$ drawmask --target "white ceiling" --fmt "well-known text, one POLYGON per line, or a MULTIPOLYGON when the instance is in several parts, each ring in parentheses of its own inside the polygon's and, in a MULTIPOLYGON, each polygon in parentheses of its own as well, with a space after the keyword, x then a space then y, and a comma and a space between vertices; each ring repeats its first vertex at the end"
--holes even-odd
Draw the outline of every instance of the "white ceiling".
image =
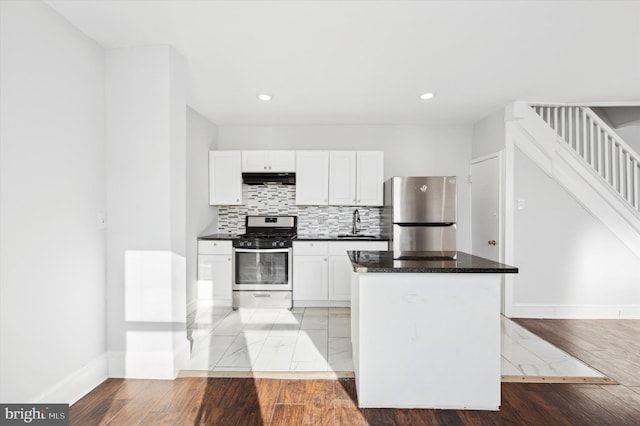
POLYGON ((514 100, 561 102, 621 102, 640 101, 640 1, 251 1, 162 0, 46 0, 48 4, 105 48, 167 43, 186 57, 189 69, 189 104, 216 124, 468 124, 479 120, 514 100), (269 92, 275 97, 269 104, 255 100, 257 92, 269 92), (418 96, 425 91, 438 92, 433 101, 421 101, 418 96))

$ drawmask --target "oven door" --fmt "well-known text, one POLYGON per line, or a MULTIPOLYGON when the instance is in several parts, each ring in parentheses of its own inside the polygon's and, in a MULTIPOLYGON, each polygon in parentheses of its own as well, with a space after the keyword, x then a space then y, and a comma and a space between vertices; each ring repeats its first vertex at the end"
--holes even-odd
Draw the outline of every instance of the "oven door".
POLYGON ((292 248, 272 249, 244 249, 238 248, 234 249, 233 282, 233 290, 237 291, 248 290, 277 290, 289 291, 292 289, 292 248))

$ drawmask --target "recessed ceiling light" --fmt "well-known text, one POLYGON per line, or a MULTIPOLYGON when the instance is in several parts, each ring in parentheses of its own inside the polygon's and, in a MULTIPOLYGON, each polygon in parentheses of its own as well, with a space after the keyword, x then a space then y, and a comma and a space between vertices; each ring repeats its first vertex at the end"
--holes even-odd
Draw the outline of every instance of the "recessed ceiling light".
POLYGON ((426 100, 432 99, 435 95, 436 94, 431 92, 427 92, 420 95, 420 97, 421 99, 426 100))
POLYGON ((265 93, 261 93, 257 95, 257 97, 258 99, 264 101, 269 101, 272 99, 272 95, 270 95, 265 93))

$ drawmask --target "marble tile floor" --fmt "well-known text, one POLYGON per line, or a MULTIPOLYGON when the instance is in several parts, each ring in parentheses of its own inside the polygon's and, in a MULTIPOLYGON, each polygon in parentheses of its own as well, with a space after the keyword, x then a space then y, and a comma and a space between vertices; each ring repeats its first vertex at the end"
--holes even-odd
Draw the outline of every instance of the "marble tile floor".
MULTIPOLYGON (((256 309, 241 309, 235 312, 228 308, 204 306, 188 318, 188 331, 192 346, 192 356, 180 376, 198 375, 204 372, 214 372, 208 375, 238 375, 260 373, 317 373, 329 373, 337 377, 354 377, 350 339, 350 308, 296 308, 292 310, 256 309)), ((502 346, 502 357, 501 362, 503 381, 530 381, 531 377, 558 378, 579 378, 584 381, 606 379, 602 374, 538 337, 507 318, 501 316, 502 346)))

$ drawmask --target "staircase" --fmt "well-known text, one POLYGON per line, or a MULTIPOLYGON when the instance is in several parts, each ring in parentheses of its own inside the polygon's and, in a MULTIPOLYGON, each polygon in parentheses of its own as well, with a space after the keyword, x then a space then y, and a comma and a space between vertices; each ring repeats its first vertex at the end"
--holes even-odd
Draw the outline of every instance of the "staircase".
POLYGON ((596 114, 589 107, 543 104, 531 104, 526 108, 521 108, 519 119, 513 122, 516 133, 515 144, 547 173, 568 190, 573 197, 604 224, 640 258, 640 155, 627 144, 596 114))

